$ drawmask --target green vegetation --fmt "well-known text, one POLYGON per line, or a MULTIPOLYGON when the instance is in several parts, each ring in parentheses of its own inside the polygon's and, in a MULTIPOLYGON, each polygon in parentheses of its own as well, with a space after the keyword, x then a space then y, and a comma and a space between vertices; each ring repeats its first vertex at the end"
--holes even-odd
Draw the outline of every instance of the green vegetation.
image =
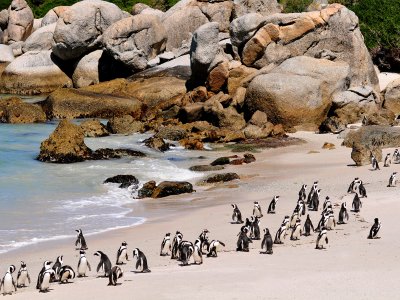
POLYGON ((278 2, 282 5, 283 9, 284 12, 287 13, 302 12, 306 11, 307 7, 314 1, 312 0, 278 0, 278 2))

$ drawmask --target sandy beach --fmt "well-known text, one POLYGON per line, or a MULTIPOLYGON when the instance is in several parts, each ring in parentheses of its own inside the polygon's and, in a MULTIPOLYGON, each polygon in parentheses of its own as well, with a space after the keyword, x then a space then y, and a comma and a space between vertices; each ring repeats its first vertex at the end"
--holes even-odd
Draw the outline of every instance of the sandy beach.
MULTIPOLYGON (((303 139, 308 143, 284 148, 264 150, 255 154, 257 162, 240 166, 228 166, 223 172, 236 172, 241 176, 240 180, 219 185, 195 186, 197 192, 190 195, 175 196, 160 200, 154 199, 141 200, 134 211, 139 216, 147 210, 148 219, 144 224, 130 228, 116 230, 87 237, 88 247, 87 256, 92 268, 88 278, 76 278, 69 284, 52 283, 50 292, 42 294, 35 289, 37 275, 44 260, 55 260, 58 255, 64 255, 64 263, 76 268, 79 255, 74 246, 75 238, 36 244, 0 255, 1 271, 5 272, 8 265, 15 264, 18 270, 20 260, 26 261, 32 280, 31 286, 17 290, 12 299, 117 299, 249 299, 314 299, 318 297, 325 299, 396 299, 400 293, 394 288, 398 281, 400 263, 398 251, 400 244, 398 238, 396 212, 400 207, 397 197, 399 188, 386 188, 390 174, 400 166, 396 165, 376 171, 371 171, 369 166, 355 167, 350 157, 351 149, 340 146, 342 141, 335 135, 319 135, 311 133, 299 132, 292 135, 303 139), (303 183, 310 185, 317 179, 320 183, 322 200, 328 195, 332 200, 336 219, 342 202, 346 201, 350 216, 348 224, 336 226, 334 230, 328 232, 329 242, 326 250, 315 250, 316 233, 308 237, 303 237, 298 241, 290 241, 289 235, 282 245, 274 245, 274 255, 259 254, 261 241, 253 241, 249 253, 235 252, 236 243, 240 225, 231 224, 232 209, 230 203, 237 203, 244 217, 250 217, 254 201, 259 201, 264 213, 260 226, 261 230, 267 226, 274 237, 285 215, 291 215, 296 204, 298 191, 303 183), (204 264, 181 267, 176 260, 159 256, 160 243, 166 232, 182 231, 185 240, 194 241, 205 227, 210 231, 210 239, 219 239, 227 245, 217 258, 204 258, 204 264), (124 276, 117 287, 107 286, 109 278, 99 278, 95 270, 99 260, 92 254, 98 250, 104 251, 114 263, 117 250, 122 241, 127 241, 130 258, 132 260, 132 248, 139 247, 147 256, 151 273, 135 274, 133 260, 122 266, 124 276), (356 177, 360 177, 364 182, 368 195, 363 201, 361 212, 357 214, 350 212, 353 195, 346 194, 349 183, 356 177), (376 216, 382 221, 381 239, 367 240, 368 232, 376 216), (268 205, 274 195, 281 195, 275 215, 266 214, 268 205), (331 142, 337 146, 334 150, 321 149, 324 142, 331 142)), ((319 212, 309 212, 315 227, 321 215, 321 207, 319 212)), ((224 152, 212 152, 207 158, 222 156, 224 152)), ((65 228, 66 232, 71 233, 76 228, 65 228)), ((393 150, 385 149, 384 154, 393 150)))

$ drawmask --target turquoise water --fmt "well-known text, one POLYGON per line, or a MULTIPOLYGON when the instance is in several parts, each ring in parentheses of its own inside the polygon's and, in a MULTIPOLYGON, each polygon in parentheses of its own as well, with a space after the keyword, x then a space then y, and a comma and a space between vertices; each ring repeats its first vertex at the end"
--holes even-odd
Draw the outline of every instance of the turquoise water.
POLYGON ((74 230, 80 228, 87 234, 138 224, 144 221, 144 218, 130 216, 132 209, 128 206, 136 201, 131 194, 135 191, 119 188, 115 185, 101 183, 108 177, 120 174, 131 174, 136 176, 141 183, 151 180, 191 180, 205 175, 187 170, 193 152, 177 148, 164 154, 147 149, 141 142, 147 135, 115 136, 85 139, 86 144, 93 149, 105 147, 117 148, 125 147, 146 152, 148 157, 143 158, 102 161, 93 161, 64 165, 39 162, 35 159, 39 152, 40 144, 56 128, 56 121, 45 124, 13 125, 0 123, 0 253, 32 243, 75 235, 74 230))

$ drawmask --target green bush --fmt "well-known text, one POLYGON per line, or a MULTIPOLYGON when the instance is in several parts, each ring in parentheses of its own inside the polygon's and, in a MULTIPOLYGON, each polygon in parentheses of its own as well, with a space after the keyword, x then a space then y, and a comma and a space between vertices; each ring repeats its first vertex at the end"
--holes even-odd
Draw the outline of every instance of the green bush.
POLYGON ((282 5, 283 9, 283 12, 288 13, 302 12, 306 11, 307 7, 314 1, 311 0, 279 0, 278 2, 282 5))

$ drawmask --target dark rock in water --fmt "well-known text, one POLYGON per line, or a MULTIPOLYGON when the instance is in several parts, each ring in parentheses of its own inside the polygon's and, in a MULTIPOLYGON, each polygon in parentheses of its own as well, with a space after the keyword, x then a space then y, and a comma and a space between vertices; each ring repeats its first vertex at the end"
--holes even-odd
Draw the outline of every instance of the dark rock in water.
POLYGON ((210 164, 211 166, 222 165, 229 164, 230 162, 230 161, 229 157, 220 157, 215 160, 210 164))
POLYGON ((187 133, 185 130, 177 128, 169 127, 161 127, 155 135, 155 137, 169 140, 178 141, 187 137, 187 133))
POLYGON ((82 122, 80 126, 83 130, 86 137, 102 137, 110 135, 105 125, 100 122, 99 120, 93 119, 94 120, 89 120, 82 122))
POLYGON ((231 165, 242 165, 244 162, 244 158, 239 158, 235 159, 231 161, 230 162, 231 165))
POLYGON ((132 185, 137 185, 139 182, 137 178, 135 176, 131 175, 117 175, 106 179, 104 182, 105 183, 120 183, 119 188, 127 188, 132 185))
POLYGON ((0 123, 10 123, 12 124, 46 122, 46 116, 40 106, 23 102, 21 98, 15 97, 7 98, 0 99, 0 123))
POLYGON ((192 184, 188 182, 170 181, 163 181, 156 187, 151 196, 153 198, 157 198, 166 197, 172 195, 176 195, 186 193, 190 193, 194 192, 192 184))
POLYGON ((150 182, 146 182, 143 186, 138 192, 138 198, 142 198, 151 197, 156 187, 156 182, 154 181, 148 181, 150 182))
POLYGON ((210 176, 205 179, 205 182, 210 183, 224 182, 231 181, 236 179, 240 179, 239 175, 235 173, 220 173, 222 174, 218 174, 212 175, 210 176))
POLYGON ((92 153, 90 160, 91 159, 95 160, 99 160, 114 159, 124 157, 143 157, 146 155, 145 154, 139 151, 132 150, 130 149, 122 149, 124 148, 119 149, 101 148, 96 150, 92 153))
POLYGON ((356 163, 357 166, 361 166, 371 164, 371 156, 370 158, 371 153, 374 155, 377 160, 378 161, 382 161, 382 149, 377 147, 369 147, 362 144, 356 143, 354 143, 353 146, 352 150, 351 155, 352 160, 356 163))
POLYGON ((203 172, 212 171, 216 171, 224 169, 224 166, 220 165, 214 165, 216 166, 208 165, 195 165, 197 166, 192 166, 188 169, 192 171, 203 172))
POLYGON ((254 155, 250 153, 246 153, 245 155, 244 153, 244 162, 248 164, 249 163, 255 162, 256 160, 255 156, 254 155))
POLYGON ((162 138, 155 137, 153 136, 143 141, 147 147, 158 150, 162 152, 164 152, 170 149, 170 144, 165 142, 162 138))

